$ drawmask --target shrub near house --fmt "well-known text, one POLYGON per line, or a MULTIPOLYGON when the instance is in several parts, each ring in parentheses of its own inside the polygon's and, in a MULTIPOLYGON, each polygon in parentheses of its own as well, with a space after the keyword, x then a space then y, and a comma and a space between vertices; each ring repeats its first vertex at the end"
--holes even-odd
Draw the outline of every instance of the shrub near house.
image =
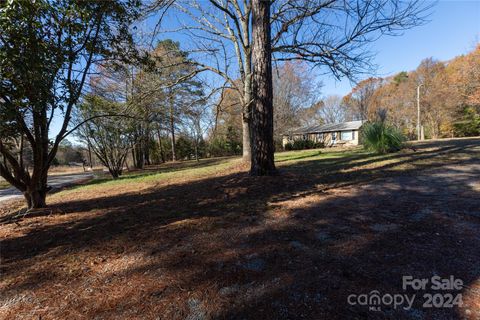
POLYGON ((403 146, 404 140, 405 142, 405 137, 395 128, 386 124, 385 121, 376 121, 378 122, 369 123, 365 124, 362 129, 362 139, 364 146, 367 150, 373 151, 377 153, 382 154, 399 151, 403 146))
POLYGON ((322 142, 315 142, 311 140, 295 140, 297 141, 290 142, 285 144, 284 149, 288 151, 293 150, 299 150, 310 149, 321 148, 325 147, 324 143, 322 142))

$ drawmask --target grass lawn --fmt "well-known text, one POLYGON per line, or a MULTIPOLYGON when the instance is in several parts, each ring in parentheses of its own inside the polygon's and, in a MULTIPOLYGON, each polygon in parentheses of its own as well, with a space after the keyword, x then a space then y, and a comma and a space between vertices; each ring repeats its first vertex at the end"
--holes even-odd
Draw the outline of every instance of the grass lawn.
POLYGON ((212 175, 233 165, 241 163, 238 158, 226 157, 225 158, 203 159, 199 161, 184 161, 171 163, 155 166, 150 166, 144 170, 135 170, 127 172, 114 181, 108 173, 103 173, 99 175, 94 179, 81 186, 74 187, 75 190, 81 189, 85 190, 93 188, 102 187, 113 188, 133 183, 156 184, 162 181, 182 181, 194 179, 201 177, 212 175))
MULTIPOLYGON (((134 170, 126 173, 114 181, 107 173, 98 175, 95 179, 82 185, 71 188, 72 192, 103 188, 110 190, 120 187, 127 187, 143 188, 162 184, 179 183, 186 183, 191 181, 238 171, 244 172, 248 169, 238 157, 223 157, 225 158, 202 159, 198 162, 194 160, 188 161, 182 161, 149 167, 144 170, 134 170)), ((331 149, 320 149, 280 152, 275 155, 276 164, 280 172, 290 172, 299 171, 306 172, 313 170, 335 174, 353 167, 356 163, 360 166, 372 163, 376 166, 381 167, 390 161, 399 162, 405 157, 410 157, 410 152, 392 155, 377 155, 359 148, 341 150, 331 149)), ((71 192, 65 191, 57 195, 61 197, 71 192)))
POLYGON ((275 160, 280 174, 272 177, 249 177, 247 166, 237 158, 224 158, 166 164, 127 174, 115 181, 103 177, 49 196, 50 209, 32 214, 20 220, 10 220, 18 205, 2 209, 1 240, 0 318, 85 319, 443 319, 480 319, 480 272, 476 266, 480 258, 480 193, 479 174, 480 139, 460 139, 415 144, 416 151, 408 149, 395 154, 377 155, 361 150, 312 150, 278 153, 275 160), (368 306, 352 305, 347 302, 347 296, 377 290, 383 294, 402 292, 402 275, 412 275, 418 278, 453 275, 465 284, 461 291, 464 306, 451 308, 422 308, 423 292, 415 292, 418 298, 409 310, 384 306, 378 311, 369 311, 368 306))

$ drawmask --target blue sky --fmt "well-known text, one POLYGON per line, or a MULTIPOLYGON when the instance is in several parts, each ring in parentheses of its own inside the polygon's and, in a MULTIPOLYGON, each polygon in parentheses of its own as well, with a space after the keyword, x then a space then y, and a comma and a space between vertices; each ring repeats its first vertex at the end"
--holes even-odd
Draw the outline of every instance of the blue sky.
MULTIPOLYGON (((472 50, 476 43, 480 42, 480 0, 466 1, 455 1, 438 1, 434 8, 428 24, 405 31, 403 35, 396 37, 385 37, 380 39, 372 45, 372 50, 377 53, 375 61, 379 68, 377 72, 379 76, 388 76, 403 71, 409 71, 415 69, 424 58, 431 57, 444 61, 448 60, 472 50)), ((345 95, 352 89, 349 80, 335 81, 332 77, 322 76, 321 79, 324 84, 322 91, 323 95, 334 94, 345 95)))

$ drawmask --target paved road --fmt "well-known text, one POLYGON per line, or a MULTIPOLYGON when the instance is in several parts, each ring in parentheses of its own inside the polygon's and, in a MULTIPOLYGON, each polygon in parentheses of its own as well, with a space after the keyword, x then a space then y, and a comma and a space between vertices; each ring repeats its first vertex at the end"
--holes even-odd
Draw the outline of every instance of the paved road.
MULTIPOLYGON (((82 173, 81 174, 77 174, 57 175, 48 177, 48 182, 49 186, 53 187, 53 189, 63 187, 74 184, 80 181, 94 177, 92 173, 82 173)), ((21 192, 16 189, 17 188, 9 188, 0 190, 0 204, 5 201, 17 198, 22 196, 21 192)))

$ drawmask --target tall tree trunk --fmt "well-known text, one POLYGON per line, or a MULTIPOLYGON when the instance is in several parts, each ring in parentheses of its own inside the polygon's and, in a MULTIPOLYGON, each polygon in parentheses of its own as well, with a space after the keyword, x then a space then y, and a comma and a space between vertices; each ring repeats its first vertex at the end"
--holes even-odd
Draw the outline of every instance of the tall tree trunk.
POLYGON ((130 171, 128 164, 127 157, 125 157, 124 162, 123 162, 128 172, 129 171, 130 171))
POLYGON ((198 140, 199 139, 195 138, 194 150, 195 154, 195 158, 198 163, 199 161, 198 146, 199 142, 198 144, 198 140))
POLYGON ((243 146, 242 155, 243 161, 250 161, 251 159, 251 151, 250 134, 249 119, 244 116, 242 116, 242 148, 243 146))
POLYGON ((93 170, 92 155, 90 143, 86 144, 88 145, 88 151, 89 165, 91 170, 93 170))
POLYGON ((135 149, 134 156, 135 154, 134 163, 135 168, 139 169, 143 169, 144 167, 145 159, 144 148, 144 144, 143 137, 141 137, 137 144, 136 144, 134 148, 135 149))
POLYGON ((174 116, 173 98, 170 98, 170 122, 171 140, 172 160, 172 161, 176 161, 176 155, 175 136, 174 116))
POLYGON ((131 150, 133 165, 133 167, 137 166, 135 165, 136 161, 135 148, 134 146, 131 150))
POLYGON ((251 51, 249 50, 246 54, 245 74, 244 93, 244 97, 243 99, 244 103, 242 115, 242 143, 243 149, 242 153, 244 161, 251 161, 251 148, 250 123, 252 92, 252 72, 250 63, 251 59, 251 51))
POLYGON ((274 160, 273 119, 273 95, 272 72, 271 34, 270 15, 270 1, 260 0, 252 0, 252 33, 253 53, 252 57, 253 73, 253 96, 254 98, 250 120, 250 126, 251 144, 252 150, 250 175, 270 175, 276 172, 274 160))
POLYGON ((151 165, 150 149, 151 145, 150 130, 147 130, 145 134, 144 154, 145 165, 151 165))
POLYGON ((162 139, 161 135, 160 130, 157 130, 158 137, 159 149, 162 163, 165 163, 165 155, 163 147, 162 139))

